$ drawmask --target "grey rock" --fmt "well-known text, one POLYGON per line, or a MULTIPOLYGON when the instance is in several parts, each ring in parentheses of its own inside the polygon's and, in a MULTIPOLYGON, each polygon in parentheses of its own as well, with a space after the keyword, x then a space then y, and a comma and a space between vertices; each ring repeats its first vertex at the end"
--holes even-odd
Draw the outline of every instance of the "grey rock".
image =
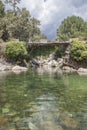
POLYGON ((57 67, 58 66, 58 62, 54 60, 53 60, 49 62, 48 61, 48 66, 53 67, 57 67))
POLYGON ((22 67, 17 65, 13 67, 12 70, 27 70, 27 68, 26 67, 22 67))
POLYGON ((0 64, 0 71, 4 71, 11 70, 11 66, 7 65, 0 64))
POLYGON ((78 71, 79 72, 87 73, 87 68, 79 68, 78 71))
POLYGON ((62 68, 64 72, 68 73, 73 72, 74 72, 78 71, 68 66, 63 66, 63 68, 62 68))
POLYGON ((77 71, 79 75, 87 75, 87 68, 79 68, 77 71))
POLYGON ((63 66, 63 62, 64 62, 62 58, 59 58, 58 61, 58 67, 62 68, 61 67, 63 66))
POLYGON ((25 67, 22 67, 17 65, 13 67, 12 70, 13 72, 18 71, 27 71, 29 69, 25 67))

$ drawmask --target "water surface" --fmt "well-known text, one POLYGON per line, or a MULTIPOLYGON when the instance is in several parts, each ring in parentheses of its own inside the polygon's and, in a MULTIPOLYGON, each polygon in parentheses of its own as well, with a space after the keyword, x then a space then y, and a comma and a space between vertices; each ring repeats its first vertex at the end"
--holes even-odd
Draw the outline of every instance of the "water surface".
POLYGON ((36 72, 29 72, 25 73, 22 73, 18 75, 12 73, 8 75, 5 74, 0 76, 0 130, 13 130, 11 129, 18 130, 47 130, 87 130, 87 76, 80 76, 76 74, 67 74, 61 75, 57 73, 53 74, 39 74, 36 72))

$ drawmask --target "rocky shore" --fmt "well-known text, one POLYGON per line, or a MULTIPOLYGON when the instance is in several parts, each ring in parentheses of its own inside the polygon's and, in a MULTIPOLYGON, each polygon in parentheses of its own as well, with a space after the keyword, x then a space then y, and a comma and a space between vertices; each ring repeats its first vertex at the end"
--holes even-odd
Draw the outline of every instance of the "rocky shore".
MULTIPOLYGON (((81 75, 85 74, 83 75, 87 74, 87 70, 86 68, 82 68, 76 69, 67 65, 65 65, 64 60, 65 59, 61 58, 55 59, 52 54, 50 56, 45 58, 41 57, 42 56, 35 58, 37 59, 32 59, 30 63, 29 63, 31 67, 32 68, 36 69, 39 73, 45 73, 43 72, 52 73, 58 72, 61 73, 71 73, 76 72, 81 75)), ((16 73, 18 73, 28 71, 28 67, 19 66, 19 65, 9 63, 2 59, 0 59, 0 72, 6 72, 10 71, 16 73)))
POLYGON ((48 72, 46 73, 50 72, 48 73, 56 73, 54 72, 63 73, 71 73, 75 72, 79 74, 80 75, 86 75, 87 73, 87 68, 85 68, 79 67, 78 69, 74 67, 73 66, 73 65, 68 64, 70 63, 65 63, 65 59, 63 58, 57 58, 56 60, 52 54, 50 55, 48 55, 50 56, 44 59, 42 58, 44 57, 37 57, 37 58, 32 60, 31 62, 31 66, 36 69, 37 67, 37 71, 40 73, 48 72))
POLYGON ((15 72, 19 72, 19 73, 23 71, 27 71, 29 69, 26 67, 24 67, 17 65, 14 64, 14 65, 5 61, 6 60, 0 59, 0 72, 6 71, 5 72, 11 71, 17 73, 15 72))
POLYGON ((37 68, 38 71, 41 72, 39 71, 46 72, 58 72, 56 71, 61 72, 59 71, 66 72, 76 72, 77 70, 64 64, 64 59, 62 58, 57 58, 56 60, 52 54, 50 56, 44 59, 41 57, 37 57, 37 58, 32 60, 31 62, 31 66, 34 68, 37 68))

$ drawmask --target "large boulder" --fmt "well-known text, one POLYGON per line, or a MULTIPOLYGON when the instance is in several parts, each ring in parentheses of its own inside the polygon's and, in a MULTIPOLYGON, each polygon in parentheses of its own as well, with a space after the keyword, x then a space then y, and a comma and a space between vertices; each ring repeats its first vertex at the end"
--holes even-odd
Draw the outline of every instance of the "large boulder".
POLYGON ((11 66, 9 65, 5 65, 1 63, 0 64, 0 71, 4 71, 11 70, 11 66))
POLYGON ((29 69, 25 67, 22 67, 17 65, 13 67, 12 70, 13 71, 27 71, 29 69))
POLYGON ((87 74, 87 68, 79 68, 77 72, 80 74, 87 74))

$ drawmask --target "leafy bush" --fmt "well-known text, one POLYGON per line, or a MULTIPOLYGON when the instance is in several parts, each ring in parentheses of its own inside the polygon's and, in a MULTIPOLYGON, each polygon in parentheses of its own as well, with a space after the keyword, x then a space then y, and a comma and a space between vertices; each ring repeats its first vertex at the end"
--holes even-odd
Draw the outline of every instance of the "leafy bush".
POLYGON ((83 51, 81 55, 83 59, 83 60, 87 60, 87 51, 83 51))
POLYGON ((77 40, 73 40, 72 46, 71 49, 71 56, 74 60, 78 61, 82 61, 87 60, 87 44, 86 44, 82 41, 77 40))
POLYGON ((12 41, 10 42, 9 42, 6 44, 5 53, 6 58, 9 60, 17 62, 22 62, 27 56, 27 52, 26 47, 24 42, 12 41))

